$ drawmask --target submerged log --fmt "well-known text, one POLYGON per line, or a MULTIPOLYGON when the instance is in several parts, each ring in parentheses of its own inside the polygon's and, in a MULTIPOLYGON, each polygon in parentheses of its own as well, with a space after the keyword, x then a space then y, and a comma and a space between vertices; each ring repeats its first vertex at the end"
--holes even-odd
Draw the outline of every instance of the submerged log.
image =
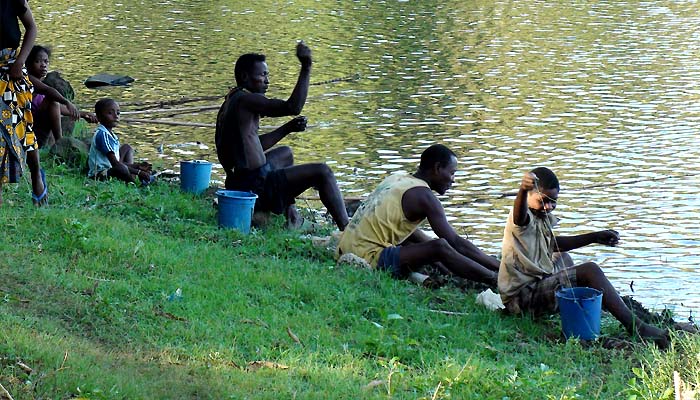
POLYGON ((177 121, 157 119, 148 119, 128 118, 124 118, 119 121, 126 123, 147 124, 157 124, 177 126, 201 127, 206 128, 215 128, 217 124, 211 123, 203 123, 183 121, 177 121))

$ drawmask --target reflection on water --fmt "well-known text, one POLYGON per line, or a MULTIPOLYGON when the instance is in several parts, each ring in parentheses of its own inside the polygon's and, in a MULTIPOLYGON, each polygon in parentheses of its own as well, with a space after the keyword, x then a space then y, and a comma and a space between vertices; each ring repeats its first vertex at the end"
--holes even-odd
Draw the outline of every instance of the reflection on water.
MULTIPOLYGON (((126 0, 121 2, 49 0, 33 6, 39 29, 38 43, 54 45, 53 67, 62 70, 77 89, 79 102, 88 105, 107 95, 125 103, 168 100, 205 95, 224 95, 233 82, 233 62, 243 52, 265 52, 271 69, 271 96, 288 97, 299 68, 293 54, 295 39, 305 39, 314 52, 313 82, 360 74, 360 79, 312 86, 304 114, 309 116, 310 129, 284 140, 294 148, 297 163, 324 160, 332 165, 345 194, 364 195, 389 172, 414 169, 422 149, 435 142, 444 142, 459 154, 461 168, 454 188, 444 200, 451 222, 491 253, 499 252, 502 228, 513 199, 500 194, 514 190, 524 172, 541 164, 556 170, 563 184, 560 200, 561 234, 571 234, 612 227, 623 234, 619 248, 590 247, 576 252, 574 259, 599 261, 620 290, 658 308, 673 302, 687 316, 689 307, 700 311, 699 231, 700 199, 699 152, 696 131, 700 120, 697 5, 690 1, 647 2, 633 5, 611 1, 571 4, 518 1, 360 2, 259 2, 247 4, 218 0, 199 2, 180 0, 145 2, 126 0), (138 79, 131 87, 90 90, 79 85, 87 76, 102 72, 126 74, 138 79)), ((163 167, 176 169, 179 159, 215 159, 212 128, 150 124, 124 124, 118 129, 124 141, 136 145, 139 155, 163 167)), ((214 124, 216 109, 177 114, 175 121, 214 124)), ((284 119, 265 119, 266 127, 282 124, 284 119)), ((153 112, 138 118, 173 118, 153 112)), ((207 101, 194 106, 217 106, 220 101, 207 101)))

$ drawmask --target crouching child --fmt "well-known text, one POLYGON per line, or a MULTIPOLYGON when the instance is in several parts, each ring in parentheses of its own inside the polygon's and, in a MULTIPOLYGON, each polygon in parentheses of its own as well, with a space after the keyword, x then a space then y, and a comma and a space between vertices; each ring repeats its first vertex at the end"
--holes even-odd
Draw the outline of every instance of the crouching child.
POLYGON ((88 164, 89 168, 88 177, 92 179, 102 180, 110 178, 115 178, 128 183, 135 182, 135 176, 142 184, 146 185, 153 182, 150 164, 144 163, 134 164, 134 150, 127 144, 121 145, 117 136, 113 131, 119 121, 120 111, 119 104, 114 100, 109 98, 99 99, 95 106, 95 113, 99 122, 92 140, 88 158, 88 164))
POLYGON ((552 171, 544 167, 539 167, 526 174, 523 178, 504 231, 502 257, 498 277, 498 288, 507 310, 512 313, 529 313, 533 315, 553 314, 558 310, 554 292, 561 287, 585 286, 600 290, 603 294, 603 308, 611 313, 632 334, 637 334, 644 339, 652 341, 662 348, 668 347, 668 332, 643 322, 630 311, 598 265, 592 262, 574 265, 566 252, 591 244, 616 245, 620 239, 618 233, 612 229, 572 236, 555 236, 553 230, 556 220, 552 213, 556 206, 560 188, 558 179, 552 171))

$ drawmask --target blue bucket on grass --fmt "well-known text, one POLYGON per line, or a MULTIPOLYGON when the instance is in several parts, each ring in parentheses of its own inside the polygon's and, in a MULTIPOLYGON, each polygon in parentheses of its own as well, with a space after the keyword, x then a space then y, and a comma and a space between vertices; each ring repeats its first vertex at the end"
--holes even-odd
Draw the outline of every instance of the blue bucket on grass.
POLYGON ((587 287, 560 288, 555 294, 558 303, 563 332, 566 338, 573 337, 578 337, 583 340, 592 340, 599 336, 600 330, 602 299, 602 292, 596 289, 587 287))
POLYGON ((206 190, 209 186, 212 168, 212 164, 210 162, 201 160, 196 160, 192 161, 180 161, 180 185, 182 191, 197 194, 199 194, 206 190))
POLYGON ((249 233, 256 200, 258 196, 254 193, 228 190, 218 190, 216 193, 218 201, 218 221, 220 226, 226 228, 233 228, 245 234, 249 233))

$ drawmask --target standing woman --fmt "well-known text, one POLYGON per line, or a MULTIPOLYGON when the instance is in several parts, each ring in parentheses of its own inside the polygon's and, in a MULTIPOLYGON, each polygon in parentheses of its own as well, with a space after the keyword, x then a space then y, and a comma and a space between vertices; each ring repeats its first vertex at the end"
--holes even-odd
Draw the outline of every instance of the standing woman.
POLYGON ((26 0, 0 0, 0 97, 0 113, 0 204, 2 200, 2 186, 6 183, 17 183, 22 173, 22 164, 25 159, 32 176, 32 200, 37 205, 44 205, 47 201, 47 191, 44 174, 40 167, 38 147, 33 130, 33 117, 31 112, 32 86, 24 66, 27 57, 33 46, 37 32, 35 21, 26 0), (25 34, 22 39, 19 22, 24 26, 25 34))

